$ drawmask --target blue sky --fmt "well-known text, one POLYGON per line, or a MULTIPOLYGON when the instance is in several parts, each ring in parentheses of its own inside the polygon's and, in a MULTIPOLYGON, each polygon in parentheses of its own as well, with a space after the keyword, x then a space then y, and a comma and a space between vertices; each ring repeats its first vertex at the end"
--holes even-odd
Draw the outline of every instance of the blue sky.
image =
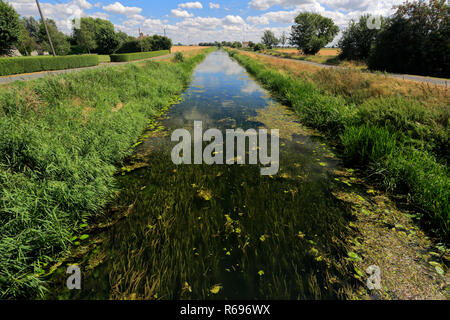
MULTIPOLYGON (((125 32, 136 37, 140 28, 145 34, 161 34, 166 33, 175 43, 192 44, 200 42, 246 40, 259 41, 264 30, 269 29, 279 36, 284 32, 289 33, 293 21, 296 15, 305 11, 316 12, 333 19, 341 29, 345 28, 350 19, 356 19, 361 15, 367 13, 379 15, 388 15, 392 13, 392 7, 403 2, 403 0, 257 0, 231 0, 191 1, 157 0, 146 1, 140 0, 41 0, 41 5, 46 17, 54 19, 57 23, 60 29, 69 34, 71 27, 70 22, 73 18, 86 16, 99 17, 112 21, 117 29, 125 32)), ((35 0, 6 0, 11 3, 22 16, 38 16, 35 0)))

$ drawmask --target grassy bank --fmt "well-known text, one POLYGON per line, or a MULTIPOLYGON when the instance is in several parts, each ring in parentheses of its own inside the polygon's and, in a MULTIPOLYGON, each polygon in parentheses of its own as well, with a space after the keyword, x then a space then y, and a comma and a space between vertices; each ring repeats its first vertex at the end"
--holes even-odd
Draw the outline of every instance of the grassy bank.
POLYGON ((450 182, 448 166, 449 152, 449 110, 447 106, 431 108, 416 100, 398 95, 386 96, 367 96, 362 99, 349 95, 336 93, 334 94, 301 76, 295 77, 288 73, 279 71, 236 51, 228 52, 252 74, 284 104, 292 107, 297 113, 304 124, 321 130, 334 139, 342 149, 342 156, 348 164, 363 167, 372 179, 390 191, 407 196, 407 200, 416 208, 417 216, 425 225, 447 242, 450 234, 450 209, 448 200, 450 196, 450 182))
POLYGON ((150 118, 175 101, 177 96, 189 82, 193 68, 206 56, 205 52, 178 63, 158 63, 147 61, 137 64, 103 68, 14 84, 0 89, 0 275, 0 298, 35 297, 42 294, 43 285, 35 275, 40 273, 44 267, 69 246, 73 234, 79 232, 90 216, 98 212, 112 199, 115 190, 114 167, 132 152, 132 146, 138 139, 150 118))

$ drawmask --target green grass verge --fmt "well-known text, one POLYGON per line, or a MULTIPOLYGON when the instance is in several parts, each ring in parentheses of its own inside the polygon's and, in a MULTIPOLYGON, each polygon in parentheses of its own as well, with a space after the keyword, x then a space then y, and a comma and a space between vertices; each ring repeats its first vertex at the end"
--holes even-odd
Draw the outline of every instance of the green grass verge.
POLYGON ((0 298, 32 298, 45 294, 42 279, 36 276, 43 273, 43 269, 70 245, 70 239, 82 230, 82 226, 90 216, 98 212, 112 199, 115 190, 114 167, 133 151, 132 146, 138 139, 149 120, 177 100, 177 96, 189 82, 193 69, 206 56, 205 52, 179 63, 165 63, 145 62, 143 66, 131 65, 101 68, 25 82, 16 83, 0 92, 0 298))
POLYGON ((167 50, 160 50, 162 51, 142 52, 135 53, 121 54, 113 54, 110 56, 111 60, 111 62, 126 62, 140 60, 161 56, 170 54, 171 53, 167 50))
POLYGON ((432 111, 413 100, 401 97, 379 98, 368 99, 360 104, 349 104, 344 97, 327 94, 313 84, 298 78, 283 74, 235 51, 228 50, 229 54, 241 64, 252 74, 284 104, 292 107, 297 113, 304 124, 317 128, 335 138, 342 149, 342 155, 348 164, 361 166, 377 181, 390 191, 407 195, 409 201, 416 209, 418 218, 444 240, 448 242, 450 231, 450 180, 448 167, 449 151, 449 110, 432 111))
POLYGON ((59 56, 55 57, 51 56, 25 57, 0 58, 0 76, 10 75, 43 71, 59 70, 94 66, 98 65, 99 59, 97 55, 75 55, 71 56, 59 56))

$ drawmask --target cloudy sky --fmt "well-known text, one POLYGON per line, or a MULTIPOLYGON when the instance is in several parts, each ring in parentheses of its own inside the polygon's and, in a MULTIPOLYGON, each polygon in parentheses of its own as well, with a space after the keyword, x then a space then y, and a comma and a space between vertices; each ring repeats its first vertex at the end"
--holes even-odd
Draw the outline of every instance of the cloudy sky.
MULTIPOLYGON (((56 21, 60 29, 66 33, 70 33, 72 17, 84 16, 99 17, 112 21, 115 25, 117 30, 121 30, 137 37, 139 28, 146 34, 163 34, 165 29, 167 35, 173 39, 174 43, 190 43, 221 41, 259 41, 264 30, 271 29, 278 37, 284 31, 289 32, 294 19, 298 13, 306 11, 319 13, 333 19, 343 30, 350 19, 357 18, 364 13, 387 15, 392 14, 392 6, 400 4, 405 0, 242 0, 183 1, 165 0, 122 0, 118 1, 96 0, 41 0, 41 6, 46 17, 56 21)), ((14 6, 20 15, 38 17, 38 13, 35 0, 6 0, 14 6)))

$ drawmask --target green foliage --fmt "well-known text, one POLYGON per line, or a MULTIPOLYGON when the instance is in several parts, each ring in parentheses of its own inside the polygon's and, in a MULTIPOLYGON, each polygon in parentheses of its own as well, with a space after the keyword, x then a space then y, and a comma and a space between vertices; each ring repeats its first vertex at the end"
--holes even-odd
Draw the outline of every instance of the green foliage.
POLYGON ((9 49, 19 40, 21 32, 20 21, 19 16, 15 10, 11 5, 4 1, 0 0, 0 53, 9 49))
MULTIPOLYGON (((46 19, 47 26, 55 51, 56 55, 67 55, 70 50, 70 44, 65 34, 59 31, 54 20, 46 19)), ((39 42, 41 50, 51 53, 51 49, 45 29, 44 25, 41 21, 39 28, 39 42)))
POLYGON ((242 48, 242 43, 238 41, 237 41, 233 42, 233 43, 231 47, 234 48, 238 49, 236 48, 242 48))
POLYGON ((21 30, 19 39, 16 45, 16 46, 20 53, 24 56, 29 56, 33 51, 37 49, 37 44, 33 37, 30 34, 26 27, 24 20, 22 20, 20 24, 20 30, 21 30))
POLYGON ((43 278, 35 276, 40 273, 44 264, 54 262, 56 255, 67 248, 73 235, 82 229, 83 220, 96 213, 113 198, 115 189, 115 165, 132 153, 130 147, 137 141, 149 119, 159 114, 162 109, 172 103, 189 81, 193 67, 205 57, 203 53, 178 64, 146 62, 143 66, 129 65, 84 71, 15 84, 0 91, 0 298, 35 298, 44 294, 43 278), (111 111, 121 102, 124 107, 115 112, 111 111))
POLYGON ((386 128, 379 127, 368 124, 365 124, 360 126, 350 126, 346 127, 344 133, 340 136, 340 140, 344 148, 343 156, 346 161, 351 164, 366 165, 373 163, 377 163, 383 160, 384 158, 392 156, 397 146, 397 135, 386 128))
POLYGON ((155 57, 169 54, 169 51, 165 50, 161 50, 163 51, 143 52, 132 53, 122 54, 113 54, 109 57, 111 57, 111 62, 126 62, 145 59, 151 58, 155 57))
POLYGON ((231 56, 247 68, 265 87, 273 92, 281 103, 292 107, 297 112, 302 123, 327 133, 335 139, 342 149, 342 154, 348 163, 363 166, 372 177, 388 190, 408 195, 413 205, 421 210, 421 221, 428 224, 429 228, 446 241, 450 236, 450 215, 448 198, 450 198, 450 179, 447 165, 449 154, 449 110, 430 111, 418 102, 401 97, 381 98, 371 98, 359 105, 348 103, 343 97, 330 95, 323 92, 314 85, 299 78, 295 78, 281 73, 234 51, 229 51, 231 56))
POLYGON ((157 35, 145 37, 141 40, 136 39, 132 38, 122 44, 122 45, 117 51, 117 53, 127 53, 146 52, 153 51, 170 50, 172 46, 172 41, 168 38, 157 35))
POLYGON ((330 43, 339 32, 339 28, 334 24, 333 20, 324 17, 318 14, 306 12, 298 15, 295 20, 295 25, 293 25, 290 39, 290 43, 295 46, 305 54, 310 55, 314 55, 319 52, 321 48, 330 43))
POLYGON ((177 52, 176 54, 175 52, 174 61, 177 62, 183 62, 184 60, 184 56, 182 52, 177 52))
POLYGON ((57 57, 49 56, 27 57, 0 58, 0 76, 35 72, 42 71, 67 69, 85 67, 98 65, 98 56, 94 55, 79 55, 75 56, 67 56, 57 57))
POLYGON ((348 27, 343 33, 338 45, 341 50, 339 57, 342 59, 353 60, 364 60, 368 59, 371 49, 374 43, 379 32, 379 29, 369 29, 368 24, 368 20, 372 17, 369 15, 362 15, 357 23, 352 19, 348 27))
POLYGON ((130 39, 122 44, 120 48, 118 49, 116 53, 118 54, 127 53, 134 53, 143 51, 143 43, 140 41, 136 39, 130 39))
POLYGON ((266 46, 264 44, 260 43, 257 44, 253 47, 254 51, 261 51, 266 50, 266 46))
POLYGON ((95 29, 96 31, 95 20, 92 18, 81 18, 80 23, 80 29, 74 28, 73 31, 73 35, 74 39, 79 46, 89 53, 93 50, 97 48, 96 37, 95 29))
POLYGON ((428 1, 418 1, 406 3, 398 7, 392 18, 388 19, 385 26, 378 36, 368 62, 371 69, 393 72, 445 77, 449 77, 450 67, 450 49, 448 42, 450 35, 450 7, 445 0, 430 0, 428 1))
POLYGON ((267 48, 271 49, 275 46, 280 42, 279 39, 277 39, 275 35, 272 31, 268 30, 265 30, 261 41, 267 48))
POLYGON ((111 54, 115 52, 118 48, 120 44, 120 40, 119 36, 115 33, 114 26, 111 22, 106 20, 100 19, 95 19, 95 38, 97 46, 95 52, 101 54, 111 54))
POLYGON ((28 32, 31 38, 36 42, 38 42, 39 38, 39 22, 33 17, 23 17, 22 20, 24 24, 24 25, 28 32))

